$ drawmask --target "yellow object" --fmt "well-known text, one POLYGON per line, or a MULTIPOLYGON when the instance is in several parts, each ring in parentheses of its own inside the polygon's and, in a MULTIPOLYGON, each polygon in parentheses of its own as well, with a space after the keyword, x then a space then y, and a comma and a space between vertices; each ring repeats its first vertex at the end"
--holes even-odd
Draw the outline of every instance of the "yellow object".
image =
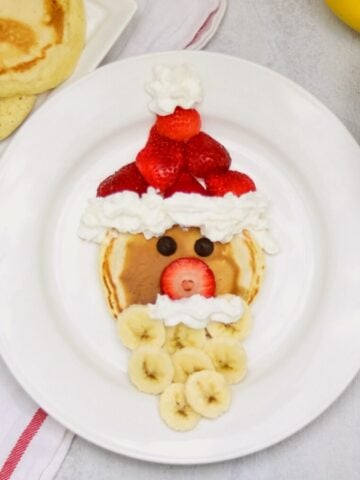
POLYGON ((82 51, 85 39, 85 13, 83 0, 0 0, 0 97, 10 97, 18 95, 31 95, 40 93, 55 87, 71 75, 76 65, 82 51))
POLYGON ((19 95, 12 97, 4 98, 0 98, 0 141, 9 136, 21 123, 28 115, 32 109, 36 99, 36 96, 31 96, 19 95))
POLYGON ((185 383, 188 377, 194 373, 204 370, 214 370, 214 367, 208 355, 201 349, 194 348, 190 347, 187 347, 180 350, 176 351, 172 358, 174 369, 174 376, 173 381, 176 383, 185 383))
POLYGON ((173 327, 166 327, 166 339, 165 343, 164 348, 169 354, 173 354, 177 351, 184 348, 188 347, 201 348, 205 345, 206 339, 206 334, 205 329, 193 329, 181 323, 173 327))
POLYGON ((130 357, 128 370, 131 382, 142 392, 150 394, 160 394, 172 383, 174 372, 174 370, 171 358, 166 352, 159 348, 147 345, 138 348, 133 351, 130 357))
POLYGON ((161 417, 170 428, 177 431, 188 431, 193 429, 198 423, 201 417, 191 408, 186 399, 184 384, 178 383, 174 383, 167 387, 160 397, 159 408, 161 417))
POLYGON ((123 344, 128 348, 132 350, 141 346, 148 345, 156 347, 160 347, 164 344, 165 338, 165 328, 163 322, 151 319, 149 315, 147 306, 134 304, 122 311, 117 320, 118 334, 123 344))
POLYGON ((331 9, 341 20, 354 29, 360 32, 360 0, 325 0, 327 4, 331 9))
POLYGON ((223 376, 219 373, 211 370, 203 370, 190 375, 185 384, 185 393, 186 401, 194 411, 203 416, 209 418, 215 418, 224 413, 229 409, 231 402, 231 391, 223 376))

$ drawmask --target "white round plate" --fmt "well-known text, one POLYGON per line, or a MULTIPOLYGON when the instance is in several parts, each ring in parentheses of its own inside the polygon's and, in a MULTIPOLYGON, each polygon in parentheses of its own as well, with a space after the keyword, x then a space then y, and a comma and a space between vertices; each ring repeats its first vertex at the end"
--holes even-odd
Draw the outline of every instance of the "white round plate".
POLYGON ((360 223, 358 212, 360 201, 360 154, 358 146, 340 122, 314 98, 294 84, 269 70, 245 61, 217 54, 186 52, 171 52, 134 58, 102 68, 61 92, 40 109, 16 137, 1 162, 0 175, 1 234, 0 243, 0 348, 7 365, 29 394, 50 414, 74 432, 103 447, 133 457, 156 462, 186 464, 213 462, 241 456, 274 444, 302 428, 327 408, 348 385, 360 367, 360 334, 359 267, 360 223), (195 65, 203 81, 205 97, 199 108, 203 119, 203 129, 221 141, 230 150, 234 167, 251 175, 260 191, 271 199, 272 226, 281 246, 280 254, 268 258, 266 279, 262 291, 254 305, 254 329, 245 344, 249 358, 249 374, 244 382, 233 387, 233 401, 229 412, 214 421, 203 420, 193 432, 176 433, 167 428, 158 415, 158 398, 139 393, 129 382, 126 367, 128 355, 116 337, 114 322, 105 307, 97 271, 98 247, 78 240, 77 233, 79 219, 88 199, 94 196, 99 182, 119 167, 131 161, 144 143, 154 117, 147 109, 148 98, 144 91, 144 82, 151 78, 153 66, 160 63, 175 64, 185 62, 195 65))

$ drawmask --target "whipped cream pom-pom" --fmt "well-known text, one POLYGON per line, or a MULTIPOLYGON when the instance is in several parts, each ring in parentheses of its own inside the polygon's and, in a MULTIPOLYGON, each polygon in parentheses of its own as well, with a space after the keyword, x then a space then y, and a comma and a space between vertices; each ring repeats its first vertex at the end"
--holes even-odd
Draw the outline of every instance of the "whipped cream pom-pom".
POLYGON ((201 81, 191 65, 185 64, 181 64, 173 67, 162 65, 158 65, 154 67, 154 79, 145 86, 146 91, 151 95, 152 99, 149 105, 149 109, 153 112, 159 115, 168 115, 174 112, 177 106, 179 106, 185 109, 193 108, 197 103, 201 102, 203 97, 201 81))

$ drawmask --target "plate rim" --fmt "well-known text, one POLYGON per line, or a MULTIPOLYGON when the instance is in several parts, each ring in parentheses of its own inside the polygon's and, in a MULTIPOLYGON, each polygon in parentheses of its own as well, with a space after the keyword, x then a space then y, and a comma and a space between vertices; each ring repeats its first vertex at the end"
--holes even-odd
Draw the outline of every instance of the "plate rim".
MULTIPOLYGON (((348 387, 360 369, 360 364, 355 367, 351 367, 340 387, 332 388, 333 394, 328 396, 328 400, 319 407, 314 409, 306 422, 293 422, 291 428, 285 428, 271 439, 263 442, 258 442, 255 448, 249 447, 240 451, 232 451, 219 457, 206 457, 189 460, 175 457, 156 456, 152 454, 148 454, 125 447, 120 450, 113 447, 111 442, 95 440, 84 431, 79 432, 78 428, 70 423, 60 415, 51 415, 70 430, 92 443, 116 453, 125 455, 137 459, 154 463, 180 465, 192 465, 210 463, 214 463, 237 458, 265 449, 282 441, 306 427, 327 410, 342 394, 348 387)), ((210 52, 185 52, 189 56, 210 56, 223 58, 250 65, 250 68, 255 68, 274 76, 280 81, 295 89, 302 97, 320 109, 328 116, 330 115, 337 125, 354 145, 360 156, 360 147, 351 133, 333 112, 312 94, 295 82, 267 67, 258 64, 254 62, 230 55, 210 52)), ((5 363, 21 385, 39 405, 47 411, 46 402, 37 400, 36 387, 31 385, 22 373, 10 351, 0 348, 1 355, 5 363)), ((128 58, 103 66, 66 86, 60 95, 91 77, 97 75, 98 70, 117 68, 119 64, 128 63, 151 57, 156 58, 166 55, 184 54, 184 52, 170 51, 140 55, 128 58)), ((21 135, 17 135, 11 143, 1 159, 0 164, 0 182, 3 169, 7 165, 11 152, 21 140, 21 135)), ((57 97, 48 100, 40 112, 51 108, 51 104, 57 97)), ((0 330, 0 347, 6 344, 0 330)), ((31 119, 22 131, 26 134, 26 130, 33 120, 31 119)), ((36 118, 37 111, 32 118, 36 118)))
POLYGON ((106 38, 101 44, 101 48, 97 47, 96 53, 88 54, 88 59, 86 63, 86 68, 87 72, 78 72, 78 65, 71 76, 55 89, 55 93, 67 87, 68 83, 71 84, 76 82, 95 70, 109 52, 131 21, 137 10, 138 6, 135 0, 118 0, 116 5, 112 2, 108 0, 84 0, 85 10, 88 8, 86 4, 90 3, 105 11, 106 15, 97 31, 86 43, 84 50, 85 51, 87 46, 91 48, 96 40, 96 36, 100 33, 106 32, 110 22, 113 24, 114 16, 120 20, 115 29, 113 25, 108 34, 107 32, 106 38))

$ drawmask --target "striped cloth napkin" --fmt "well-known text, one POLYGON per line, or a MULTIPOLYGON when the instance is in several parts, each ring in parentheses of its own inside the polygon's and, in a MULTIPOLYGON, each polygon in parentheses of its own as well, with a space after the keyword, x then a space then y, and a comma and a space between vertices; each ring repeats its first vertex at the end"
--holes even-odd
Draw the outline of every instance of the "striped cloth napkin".
MULTIPOLYGON (((74 435, 49 416, 33 402, 16 382, 0 358, 0 480, 48 480, 53 479, 67 452, 74 435)), ((207 43, 217 30, 226 8, 226 0, 155 0, 138 0, 138 11, 127 29, 105 59, 104 63, 129 56, 148 52, 183 49, 200 49, 207 43)))

